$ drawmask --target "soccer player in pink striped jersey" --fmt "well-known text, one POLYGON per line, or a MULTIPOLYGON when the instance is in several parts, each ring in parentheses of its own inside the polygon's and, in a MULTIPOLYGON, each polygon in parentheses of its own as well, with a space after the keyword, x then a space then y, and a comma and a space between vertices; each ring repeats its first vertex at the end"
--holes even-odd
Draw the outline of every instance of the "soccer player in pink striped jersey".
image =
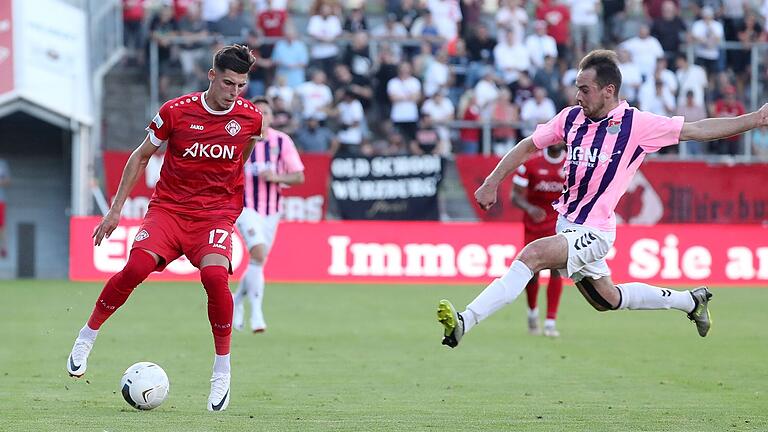
POLYGON ((665 117, 637 110, 617 98, 622 79, 614 51, 598 50, 590 53, 582 59, 576 81, 576 106, 567 107, 546 124, 539 125, 532 136, 525 138, 506 154, 475 193, 476 202, 486 211, 496 203, 498 185, 534 152, 563 142, 567 144, 566 173, 562 194, 553 206, 559 214, 555 235, 536 240, 523 248, 504 276, 494 280, 460 314, 447 299, 438 304, 438 319, 444 329, 443 344, 455 348, 467 331, 518 297, 534 274, 546 268, 560 269, 572 279, 588 302, 599 311, 626 309, 637 310, 676 309, 684 312, 695 323, 700 336, 705 337, 711 325, 708 309, 711 294, 705 286, 691 291, 679 291, 636 282, 614 285, 605 258, 613 245, 615 237, 615 207, 646 155, 685 140, 708 141, 736 135, 768 124, 768 103, 757 111, 737 117, 707 119, 686 123, 682 117, 665 117))
POLYGON ((251 306, 250 326, 254 333, 264 332, 267 326, 263 314, 262 305, 265 287, 264 272, 265 262, 274 240, 281 215, 281 206, 282 202, 281 189, 286 186, 304 182, 304 167, 297 150, 290 136, 270 127, 273 116, 270 102, 265 98, 253 98, 252 103, 263 113, 263 124, 266 139, 258 142, 245 166, 245 206, 236 223, 238 229, 244 238, 250 255, 249 266, 234 296, 233 327, 237 330, 242 330, 244 326, 244 301, 247 297, 251 306))

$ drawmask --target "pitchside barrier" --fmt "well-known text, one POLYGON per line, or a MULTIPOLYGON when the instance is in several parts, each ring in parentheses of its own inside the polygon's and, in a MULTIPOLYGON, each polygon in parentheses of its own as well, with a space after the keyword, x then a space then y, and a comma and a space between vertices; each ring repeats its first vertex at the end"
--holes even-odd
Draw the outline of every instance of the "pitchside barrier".
MULTIPOLYGON (((322 221, 315 223, 285 222, 281 224, 266 269, 266 279, 271 282, 314 282, 483 284, 504 273, 522 246, 523 232, 520 223, 478 223, 322 221)), ((739 285, 768 286, 768 227, 755 225, 688 225, 622 226, 618 228, 616 243, 608 257, 615 281, 639 281, 662 285, 739 285)), ((70 261, 70 279, 77 281, 104 281, 124 266, 134 238, 139 230, 140 219, 122 220, 120 226, 98 247, 94 247, 91 234, 101 218, 95 217, 71 218, 70 261)), ((153 273, 151 280, 199 281, 196 269, 183 258, 173 263, 162 273, 153 273)), ((235 234, 233 246, 234 279, 238 279, 244 272, 248 262, 244 244, 240 236, 235 234)))

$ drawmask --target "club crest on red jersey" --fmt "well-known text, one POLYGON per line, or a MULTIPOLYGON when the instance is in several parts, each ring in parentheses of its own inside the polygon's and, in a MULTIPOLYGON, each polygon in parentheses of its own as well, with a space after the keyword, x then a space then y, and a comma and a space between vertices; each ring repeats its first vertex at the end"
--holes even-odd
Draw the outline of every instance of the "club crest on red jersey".
POLYGON ((143 229, 136 235, 135 240, 137 242, 147 239, 149 237, 149 233, 145 230, 143 229))
POLYGON ((226 124, 225 129, 231 136, 235 136, 241 129, 241 127, 238 122, 234 120, 231 120, 226 124))

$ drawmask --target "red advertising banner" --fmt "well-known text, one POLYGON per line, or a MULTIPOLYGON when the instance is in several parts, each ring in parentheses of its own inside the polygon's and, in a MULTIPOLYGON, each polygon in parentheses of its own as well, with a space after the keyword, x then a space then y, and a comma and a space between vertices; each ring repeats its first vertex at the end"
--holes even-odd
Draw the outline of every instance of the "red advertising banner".
POLYGON ((12 91, 15 85, 14 78, 13 45, 13 24, 12 5, 13 1, 9 0, 5 1, 0 1, 0 95, 12 91))
MULTIPOLYGON (((643 225, 651 225, 659 223, 692 223, 755 224, 768 223, 768 189, 762 186, 768 183, 768 164, 711 165, 705 162, 676 162, 646 161, 629 185, 627 192, 618 204, 616 211, 619 222, 643 225)), ((522 213, 510 202, 511 178, 500 187, 498 203, 488 212, 484 212, 475 204, 473 194, 497 163, 499 158, 487 158, 480 156, 457 156, 456 161, 462 183, 478 217, 486 221, 519 221, 522 213)))
MULTIPOLYGON (((518 223, 468 223, 328 221, 316 223, 282 223, 266 269, 268 281, 315 282, 402 283, 467 283, 484 284, 504 273, 522 246, 522 225, 518 223)), ((616 243, 608 258, 615 282, 638 281, 661 285, 707 285, 714 286, 747 285, 768 286, 768 227, 743 225, 658 225, 654 226, 626 226, 619 229, 616 243)), ((74 280, 104 280, 124 265, 131 242, 138 229, 138 221, 123 221, 117 231, 98 248, 93 247, 90 235, 99 218, 72 218, 70 277, 74 280)), ((197 280, 196 271, 187 263, 171 264, 164 274, 151 276, 157 280, 197 280)), ((243 247, 238 235, 233 262, 238 277, 244 270, 243 247)))
MULTIPOLYGON (((301 158, 305 166, 305 176, 306 180, 304 184, 288 187, 282 190, 284 196, 283 205, 283 219, 290 221, 318 221, 323 219, 327 205, 327 196, 331 159, 329 155, 315 154, 302 154, 301 158)), ((159 153, 154 155, 149 162, 143 176, 131 192, 122 212, 123 217, 141 219, 145 214, 156 183, 159 177, 164 155, 159 153)), ((116 193, 125 164, 130 156, 130 152, 106 151, 103 156, 106 186, 110 204, 116 193)))

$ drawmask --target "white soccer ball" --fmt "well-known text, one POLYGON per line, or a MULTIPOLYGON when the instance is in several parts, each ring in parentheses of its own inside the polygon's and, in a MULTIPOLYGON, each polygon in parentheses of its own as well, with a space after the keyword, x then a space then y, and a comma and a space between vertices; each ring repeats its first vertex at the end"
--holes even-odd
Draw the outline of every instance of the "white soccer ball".
POLYGON ((129 367, 124 373, 121 379, 120 384, 121 392, 125 400, 133 407, 140 410, 150 410, 161 405, 166 398, 169 390, 169 381, 165 372, 159 365, 149 362, 139 362, 129 367))

